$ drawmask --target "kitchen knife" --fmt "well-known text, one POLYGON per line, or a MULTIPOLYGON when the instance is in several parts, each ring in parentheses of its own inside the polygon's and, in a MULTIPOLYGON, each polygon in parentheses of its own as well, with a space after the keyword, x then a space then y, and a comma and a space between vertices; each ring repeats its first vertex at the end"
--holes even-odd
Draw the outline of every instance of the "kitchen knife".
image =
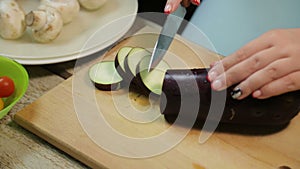
POLYGON ((179 6, 176 11, 175 11, 167 16, 167 18, 161 31, 158 39, 154 47, 151 57, 149 65, 148 70, 149 71, 153 68, 161 61, 169 47, 181 24, 183 20, 186 13, 186 9, 181 5, 179 5, 179 6))

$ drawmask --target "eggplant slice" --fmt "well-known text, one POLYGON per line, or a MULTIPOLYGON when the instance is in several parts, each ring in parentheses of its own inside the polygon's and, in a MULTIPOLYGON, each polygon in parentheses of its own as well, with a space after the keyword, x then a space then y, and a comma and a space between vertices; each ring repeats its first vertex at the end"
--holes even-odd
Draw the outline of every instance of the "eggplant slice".
POLYGON ((115 65, 114 61, 103 61, 93 65, 89 70, 89 76, 92 82, 94 83, 95 87, 101 90, 107 91, 116 90, 120 88, 120 84, 123 79, 122 78, 118 73, 116 69, 115 70, 115 65))
POLYGON ((162 87, 164 79, 165 73, 170 67, 167 63, 163 60, 153 69, 149 72, 148 70, 148 66, 150 62, 151 57, 149 56, 145 56, 140 62, 137 68, 138 75, 137 73, 135 82, 138 84, 138 85, 146 90, 150 93, 151 92, 157 95, 160 95, 162 91, 162 87))
POLYGON ((136 47, 129 52, 127 57, 125 59, 124 65, 126 74, 128 74, 131 79, 135 77, 137 73, 136 71, 140 61, 145 57, 150 57, 151 55, 151 53, 145 49, 144 48, 136 47))
POLYGON ((126 74, 125 67, 125 60, 129 53, 129 52, 134 48, 129 46, 125 46, 121 48, 120 48, 116 56, 115 61, 115 67, 117 71, 120 75, 122 77, 127 80, 129 80, 125 78, 129 75, 126 74))

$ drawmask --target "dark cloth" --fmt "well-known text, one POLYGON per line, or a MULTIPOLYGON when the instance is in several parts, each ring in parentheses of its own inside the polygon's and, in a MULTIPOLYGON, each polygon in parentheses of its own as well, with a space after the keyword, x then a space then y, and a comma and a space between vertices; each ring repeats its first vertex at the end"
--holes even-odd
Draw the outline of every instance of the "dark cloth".
MULTIPOLYGON (((147 12, 159 12, 163 13, 164 12, 164 8, 167 1, 165 0, 138 0, 138 13, 147 12)), ((196 6, 194 5, 192 5, 187 8, 187 13, 185 17, 186 20, 189 20, 191 17, 196 8, 196 6)))

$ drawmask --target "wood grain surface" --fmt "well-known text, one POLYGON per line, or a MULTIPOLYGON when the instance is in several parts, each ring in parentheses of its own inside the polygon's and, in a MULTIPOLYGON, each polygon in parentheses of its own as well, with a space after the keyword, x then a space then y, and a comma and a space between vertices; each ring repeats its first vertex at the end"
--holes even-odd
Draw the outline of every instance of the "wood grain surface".
POLYGON ((40 66, 25 66, 26 70, 27 70, 30 77, 30 80, 27 92, 21 100, 12 109, 7 116, 0 120, 0 168, 7 169, 13 169, 20 168, 24 169, 53 168, 66 168, 83 169, 88 167, 68 155, 40 138, 27 130, 26 130, 14 122, 13 119, 14 115, 19 111, 36 100, 45 93, 47 92, 64 81, 64 79, 56 75, 40 66))
MULTIPOLYGON (((31 66, 29 65, 24 65, 29 75, 29 83, 28 90, 23 97, 4 118, 0 119, 0 168, 10 169, 21 168, 31 168, 29 169, 40 168, 80 168, 84 169, 89 167, 63 152, 29 131, 16 124, 13 120, 15 114, 22 109, 33 102, 41 96, 46 93, 54 87, 58 85, 71 76, 74 72, 74 67, 76 63, 76 60, 65 62, 52 64, 31 66)), ((151 27, 158 27, 154 24, 141 18, 137 18, 133 26, 128 32, 128 34, 132 34, 136 32, 147 25, 151 27)), ((88 58, 85 62, 89 62, 88 58)))
MULTIPOLYGON (((172 127, 174 136, 179 133, 185 128, 182 126, 175 126, 168 123, 164 120, 163 116, 159 116, 154 120, 148 123, 139 123, 125 118, 120 114, 119 110, 130 112, 134 109, 141 110, 145 109, 154 114, 158 114, 157 103, 153 103, 152 108, 146 98, 133 93, 129 94, 122 90, 115 92, 105 92, 96 90, 90 86, 86 75, 90 65, 85 65, 74 75, 51 90, 31 104, 16 114, 15 121, 22 126, 80 161, 93 168, 162 168, 229 169, 241 168, 246 169, 273 169, 282 166, 288 166, 291 168, 300 168, 300 137, 299 133, 300 129, 300 115, 296 116, 287 127, 279 131, 266 134, 253 134, 241 132, 216 131, 205 143, 199 144, 199 134, 203 131, 199 128, 192 128, 188 133, 186 137, 172 148, 166 152, 149 157, 141 158, 132 158, 124 157, 104 149, 93 138, 97 135, 111 137, 104 128, 98 128, 98 123, 97 118, 101 114, 109 125, 116 131, 127 137, 136 138, 150 138, 162 133, 172 127), (76 90, 76 83, 74 86, 74 79, 80 77, 82 74, 83 87, 81 91, 76 90), (86 112, 78 112, 78 106, 73 104, 78 100, 87 105, 86 112), (91 127, 95 127, 94 130, 86 132, 86 126, 82 125, 84 120, 89 121, 91 127), (99 112, 92 112, 89 105, 95 104, 99 106, 99 112), (93 92, 94 96, 89 98, 83 96, 90 90, 93 92)), ((170 57, 166 56, 166 60, 174 67, 192 67, 206 66, 213 61, 221 57, 202 48, 193 47, 194 50, 188 50, 188 45, 179 40, 175 41, 170 48, 170 57), (178 57, 174 59, 174 54, 178 57)), ((115 46, 103 56, 98 58, 91 64, 104 59, 113 59, 116 53, 120 47, 125 45, 140 46, 144 47, 151 46, 155 39, 152 35, 143 35, 130 37, 115 46)), ((119 143, 123 149, 120 151, 133 156, 137 154, 137 150, 130 145, 120 142, 122 140, 111 140, 111 148, 120 147, 115 143, 119 143)), ((167 139, 156 145, 159 146, 167 145, 169 140, 167 139)), ((149 146, 144 148, 145 151, 152 151, 153 147, 149 146)), ((241 131, 244 129, 235 127, 236 131, 241 131)))

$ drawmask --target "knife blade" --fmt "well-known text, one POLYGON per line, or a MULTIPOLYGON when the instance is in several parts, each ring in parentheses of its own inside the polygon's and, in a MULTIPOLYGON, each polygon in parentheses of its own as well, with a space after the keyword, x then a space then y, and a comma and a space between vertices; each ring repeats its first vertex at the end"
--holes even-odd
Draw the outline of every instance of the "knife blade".
POLYGON ((186 9, 181 5, 180 4, 176 11, 168 15, 166 20, 161 31, 157 41, 156 42, 153 50, 148 68, 148 72, 153 68, 161 61, 169 47, 173 40, 183 20, 186 13, 186 9))

